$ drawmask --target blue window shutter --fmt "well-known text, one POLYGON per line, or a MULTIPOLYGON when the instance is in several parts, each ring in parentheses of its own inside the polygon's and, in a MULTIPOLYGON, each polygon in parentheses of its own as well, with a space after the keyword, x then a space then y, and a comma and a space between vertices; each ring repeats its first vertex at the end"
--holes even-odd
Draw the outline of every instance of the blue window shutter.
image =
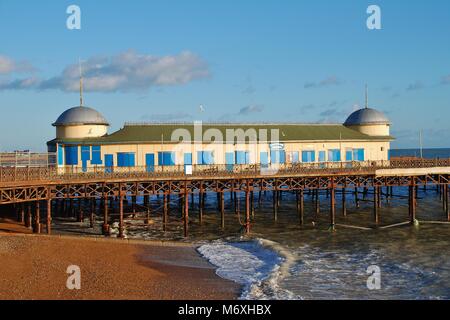
POLYGON ((184 165, 192 165, 192 153, 185 153, 184 156, 184 165))
POLYGON ((91 160, 91 150, 90 146, 81 146, 81 160, 82 160, 86 161, 91 160))
POLYGON ((91 164, 96 165, 100 165, 102 164, 101 155, 101 147, 99 146, 92 146, 92 155, 91 164))
POLYGON ((276 164, 280 163, 280 152, 277 150, 271 150, 270 154, 271 162, 272 164, 276 164))
POLYGON ((250 152, 245 152, 245 164, 250 164, 250 152))
POLYGON ((203 151, 197 151, 197 163, 198 165, 202 165, 204 164, 203 159, 203 151))
POLYGON ((319 162, 326 162, 326 152, 324 151, 319 151, 319 162))
POLYGON ((286 162, 286 154, 284 150, 283 151, 279 151, 279 156, 280 164, 285 164, 286 162))
POLYGON ((64 165, 64 150, 62 146, 60 145, 57 146, 58 150, 58 165, 64 165))
POLYGON ((269 164, 268 157, 268 152, 261 152, 260 155, 260 161, 261 165, 267 166, 269 164))
POLYGON ((308 156, 306 151, 302 151, 302 162, 304 163, 308 162, 308 156))
POLYGON ((357 160, 357 153, 355 157, 354 152, 356 150, 351 151, 353 150, 349 150, 347 151, 346 152, 346 161, 350 161, 357 160))

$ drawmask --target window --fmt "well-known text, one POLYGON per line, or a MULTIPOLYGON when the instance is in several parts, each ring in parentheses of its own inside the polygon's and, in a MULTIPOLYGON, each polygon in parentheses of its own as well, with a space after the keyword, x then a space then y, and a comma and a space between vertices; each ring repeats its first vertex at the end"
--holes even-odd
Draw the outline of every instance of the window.
POLYGON ((291 163, 299 163, 299 152, 297 151, 293 151, 295 152, 291 152, 291 163))
POLYGON ((212 151, 198 151, 197 156, 197 164, 202 165, 209 165, 214 164, 214 155, 212 151))
POLYGON ((92 155, 91 164, 94 165, 102 165, 101 154, 101 147, 99 146, 92 146, 92 155))
POLYGON ((365 161, 365 156, 364 149, 353 149, 353 161, 365 161))
POLYGON ((311 162, 315 162, 315 151, 302 151, 302 162, 306 163, 311 162))
POLYGON ((322 162, 326 162, 326 152, 324 151, 319 151, 319 160, 317 161, 322 162))
POLYGON ((235 163, 239 165, 245 164, 249 164, 250 161, 249 156, 249 152, 245 151, 236 151, 235 154, 235 163))
POLYGON ((175 164, 175 152, 174 152, 168 151, 170 152, 158 152, 158 165, 163 166, 174 166, 175 164))
POLYGON ((184 156, 184 165, 192 165, 192 153, 185 153, 184 156))
POLYGON ((331 162, 337 162, 341 161, 341 154, 339 149, 331 149, 333 150, 328 150, 328 160, 331 162))
POLYGON ((269 158, 268 152, 261 152, 260 155, 260 164, 263 166, 268 166, 269 162, 268 156, 269 158))
POLYGON ((286 161, 286 155, 285 151, 281 150, 273 150, 270 152, 271 156, 271 163, 274 164, 284 164, 286 161))
POLYGON ((60 145, 57 146, 58 152, 58 165, 62 166, 63 164, 64 166, 64 151, 62 146, 60 145))
POLYGON ((78 165, 78 146, 66 146, 65 149, 65 164, 68 165, 78 165))
POLYGON ((131 167, 135 166, 135 153, 118 153, 117 156, 117 163, 118 167, 131 167))

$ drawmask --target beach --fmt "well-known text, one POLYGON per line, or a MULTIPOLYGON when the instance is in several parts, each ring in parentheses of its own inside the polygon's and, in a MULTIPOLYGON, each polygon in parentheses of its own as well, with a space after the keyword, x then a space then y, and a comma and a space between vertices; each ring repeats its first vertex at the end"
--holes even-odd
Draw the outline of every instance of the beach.
MULTIPOLYGON (((0 299, 59 299, 67 300, 90 299, 136 299, 140 300, 155 299, 173 300, 236 299, 239 294, 239 285, 216 276, 214 267, 201 257, 192 245, 160 242, 81 237, 35 235, 0 232, 0 299), (65 286, 69 275, 65 272, 70 265, 79 266, 81 271, 81 290, 70 290, 65 286)), ((4 221, 0 226, 0 230, 12 229, 4 221)))

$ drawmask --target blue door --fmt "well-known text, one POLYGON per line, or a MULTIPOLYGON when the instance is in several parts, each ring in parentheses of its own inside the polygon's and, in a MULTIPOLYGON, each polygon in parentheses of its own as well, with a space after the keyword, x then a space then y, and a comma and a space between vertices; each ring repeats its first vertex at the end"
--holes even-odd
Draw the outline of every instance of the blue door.
POLYGON ((105 172, 107 173, 111 173, 113 171, 114 163, 114 159, 112 154, 105 154, 105 172))
POLYGON ((149 172, 154 172, 155 168, 155 156, 152 152, 151 154, 146 154, 145 159, 146 167, 146 171, 149 172))
POLYGON ((227 153, 225 154, 226 170, 229 171, 233 171, 233 169, 235 162, 235 154, 231 152, 232 153, 227 153))

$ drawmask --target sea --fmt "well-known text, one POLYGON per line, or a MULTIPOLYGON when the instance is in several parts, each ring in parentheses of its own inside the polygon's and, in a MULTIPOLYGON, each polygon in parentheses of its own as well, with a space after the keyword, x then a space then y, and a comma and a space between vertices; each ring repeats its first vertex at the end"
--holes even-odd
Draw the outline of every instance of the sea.
MULTIPOLYGON (((242 289, 239 298, 252 300, 281 299, 285 300, 322 299, 404 299, 411 300, 422 299, 431 300, 450 299, 450 224, 446 224, 447 217, 435 187, 429 186, 418 190, 417 225, 402 224, 408 221, 408 191, 404 188, 394 187, 394 196, 388 204, 383 198, 380 227, 401 224, 395 227, 373 229, 372 200, 373 195, 370 191, 364 199, 361 193, 358 209, 351 189, 347 195, 347 218, 341 214, 341 194, 337 191, 336 200, 337 225, 335 230, 329 229, 329 199, 324 191, 320 196, 320 212, 314 220, 312 196, 305 192, 305 224, 301 226, 297 215, 294 194, 284 192, 276 222, 273 217, 271 192, 263 193, 261 204, 255 199, 255 212, 252 222, 251 236, 245 235, 242 225, 244 217, 244 195, 240 195, 241 214, 234 213, 229 196, 225 199, 227 208, 224 231, 220 230, 220 218, 215 195, 208 195, 202 226, 199 222, 196 208, 190 211, 189 240, 183 239, 183 228, 179 211, 172 214, 167 232, 162 232, 158 226, 161 222, 158 217, 154 218, 154 224, 146 229, 133 225, 134 221, 128 221, 126 233, 128 238, 160 239, 195 242, 199 253, 215 267, 218 276, 239 283, 242 289)), ((450 158, 450 149, 423 149, 423 156, 429 158, 450 158)), ((420 150, 392 150, 392 156, 419 156, 420 150)), ((156 199, 152 207, 157 208, 161 203, 156 199)))

